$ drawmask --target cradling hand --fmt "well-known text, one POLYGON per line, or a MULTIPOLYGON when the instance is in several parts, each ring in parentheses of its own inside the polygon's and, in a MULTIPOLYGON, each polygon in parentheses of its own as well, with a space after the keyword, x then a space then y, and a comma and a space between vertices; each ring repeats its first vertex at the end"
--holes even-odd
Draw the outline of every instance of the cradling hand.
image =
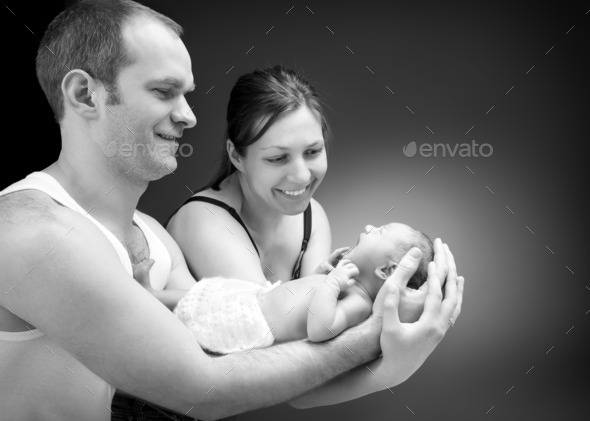
POLYGON ((375 370, 385 388, 394 386, 404 381, 417 370, 436 347, 456 321, 461 311, 464 283, 464 279, 458 276, 453 256, 447 246, 438 238, 435 242, 435 260, 428 265, 428 278, 424 288, 414 292, 406 291, 407 282, 418 267, 421 255, 418 249, 414 248, 406 254, 392 275, 384 284, 375 300, 372 317, 382 318, 382 330, 380 341, 383 357, 375 370), (423 306, 423 310, 415 323, 402 323, 401 318, 403 300, 407 300, 406 307, 413 311, 423 306), (441 285, 445 278, 444 295, 441 285))

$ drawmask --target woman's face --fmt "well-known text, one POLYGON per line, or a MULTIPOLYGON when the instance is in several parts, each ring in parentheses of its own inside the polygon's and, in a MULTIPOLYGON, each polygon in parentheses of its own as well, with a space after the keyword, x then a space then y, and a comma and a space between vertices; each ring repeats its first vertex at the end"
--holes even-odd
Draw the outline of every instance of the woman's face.
POLYGON ((303 106, 277 120, 258 141, 248 147, 245 156, 241 158, 242 164, 241 175, 243 189, 247 189, 252 199, 284 214, 295 215, 303 212, 308 205, 314 192, 322 181, 327 169, 327 160, 321 124, 315 114, 308 108, 303 106))

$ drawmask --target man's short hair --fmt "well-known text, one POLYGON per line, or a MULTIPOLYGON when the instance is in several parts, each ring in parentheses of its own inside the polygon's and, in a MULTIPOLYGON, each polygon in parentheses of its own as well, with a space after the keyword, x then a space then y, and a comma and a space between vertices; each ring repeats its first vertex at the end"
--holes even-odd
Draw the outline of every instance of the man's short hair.
POLYGON ((58 124, 64 117, 64 106, 61 88, 62 81, 67 72, 74 69, 82 69, 94 78, 102 82, 109 93, 109 103, 118 103, 115 83, 120 69, 133 63, 135 58, 125 48, 122 36, 123 27, 133 18, 143 16, 154 19, 166 26, 180 37, 183 31, 181 26, 169 18, 145 6, 130 0, 81 0, 59 14, 49 25, 43 36, 37 53, 36 64, 37 78, 53 111, 56 120, 58 124))

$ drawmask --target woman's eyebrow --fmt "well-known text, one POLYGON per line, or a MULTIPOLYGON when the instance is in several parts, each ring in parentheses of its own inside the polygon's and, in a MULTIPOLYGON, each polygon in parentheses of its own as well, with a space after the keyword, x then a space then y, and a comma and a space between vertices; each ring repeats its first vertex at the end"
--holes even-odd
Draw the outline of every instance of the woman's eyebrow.
MULTIPOLYGON (((282 146, 273 145, 266 147, 260 149, 262 150, 266 150, 274 148, 276 149, 285 150, 289 150, 290 148, 282 146)), ((309 145, 306 145, 305 149, 309 148, 316 147, 321 145, 322 147, 324 144, 324 140, 319 140, 309 145)))

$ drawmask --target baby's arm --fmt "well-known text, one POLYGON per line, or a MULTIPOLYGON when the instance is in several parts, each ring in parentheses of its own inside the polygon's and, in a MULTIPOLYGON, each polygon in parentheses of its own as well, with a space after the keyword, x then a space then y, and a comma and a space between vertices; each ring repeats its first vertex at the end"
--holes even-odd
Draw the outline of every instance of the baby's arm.
POLYGON ((307 317, 307 333, 308 339, 314 342, 320 342, 335 337, 347 328, 356 324, 368 316, 370 308, 362 297, 356 294, 351 294, 338 301, 338 298, 341 292, 351 287, 354 283, 353 277, 359 274, 358 268, 349 261, 342 261, 338 267, 333 270, 327 275, 325 280, 318 285, 313 295, 307 317))

